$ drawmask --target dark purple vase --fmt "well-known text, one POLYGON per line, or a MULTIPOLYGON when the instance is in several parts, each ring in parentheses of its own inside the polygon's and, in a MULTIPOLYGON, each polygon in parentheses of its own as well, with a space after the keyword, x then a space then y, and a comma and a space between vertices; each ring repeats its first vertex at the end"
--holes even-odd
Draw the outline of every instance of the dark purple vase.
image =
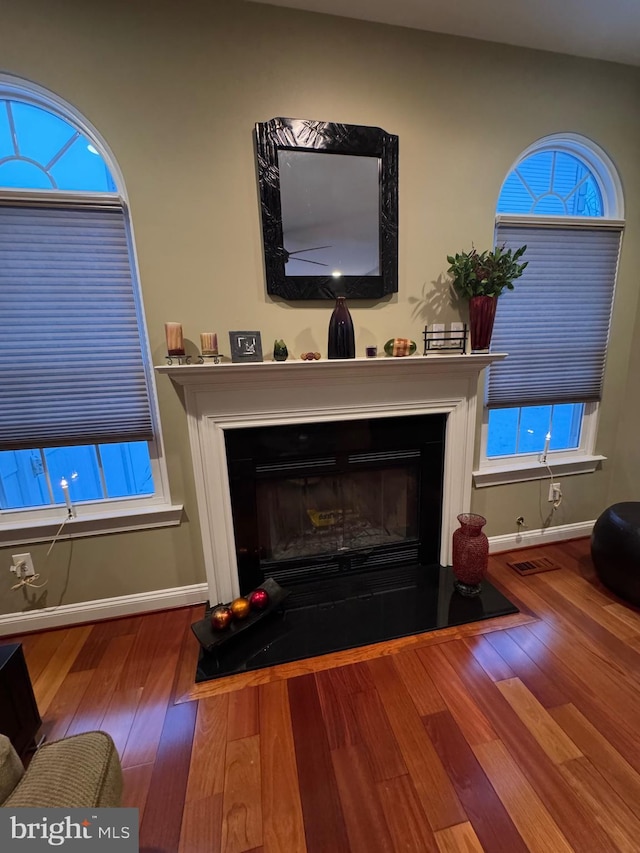
POLYGON ((355 340, 353 322, 344 297, 337 297, 335 307, 330 320, 328 332, 328 359, 336 359, 355 358, 355 340))

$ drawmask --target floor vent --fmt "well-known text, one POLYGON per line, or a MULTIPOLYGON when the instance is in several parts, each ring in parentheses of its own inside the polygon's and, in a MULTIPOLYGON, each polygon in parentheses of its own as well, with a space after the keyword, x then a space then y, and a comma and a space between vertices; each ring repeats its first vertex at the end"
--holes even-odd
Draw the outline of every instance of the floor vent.
POLYGON ((522 575, 527 575, 560 569, 561 567, 557 562, 548 557, 542 557, 523 561, 508 562, 507 565, 522 575))

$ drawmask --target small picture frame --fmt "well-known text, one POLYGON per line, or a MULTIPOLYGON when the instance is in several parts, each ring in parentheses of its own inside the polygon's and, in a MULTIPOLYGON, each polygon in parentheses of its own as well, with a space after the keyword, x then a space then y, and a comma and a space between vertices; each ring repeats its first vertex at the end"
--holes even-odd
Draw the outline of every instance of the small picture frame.
POLYGON ((229 331, 231 358, 233 363, 254 362, 262 362, 263 358, 261 340, 261 333, 258 331, 229 331))

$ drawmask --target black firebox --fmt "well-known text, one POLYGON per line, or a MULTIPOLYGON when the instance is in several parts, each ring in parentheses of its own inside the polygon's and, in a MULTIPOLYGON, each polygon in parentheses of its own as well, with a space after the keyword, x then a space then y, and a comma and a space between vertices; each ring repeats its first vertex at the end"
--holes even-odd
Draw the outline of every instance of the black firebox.
POLYGON ((372 418, 233 429, 225 433, 235 540, 241 594, 246 594, 271 576, 285 587, 411 565, 435 565, 439 563, 446 414, 372 418))

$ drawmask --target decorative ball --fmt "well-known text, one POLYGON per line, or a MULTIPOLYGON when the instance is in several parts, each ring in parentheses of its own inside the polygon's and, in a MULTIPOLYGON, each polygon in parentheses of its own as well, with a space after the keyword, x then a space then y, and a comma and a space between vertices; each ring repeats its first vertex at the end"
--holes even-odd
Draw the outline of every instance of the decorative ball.
POLYGON ((409 339, 403 338, 395 338, 387 341, 384 346, 385 355, 399 357, 412 355, 416 352, 417 346, 415 342, 409 339))
POLYGON ((222 631, 226 629, 232 621, 233 615, 232 610, 227 605, 219 605, 212 612, 210 618, 212 628, 216 631, 222 631))
POLYGON ((249 602, 252 609, 257 610, 263 610, 269 605, 269 596, 266 590, 258 588, 249 595, 249 602))
POLYGON ((246 618, 249 614, 251 607, 249 600, 243 597, 240 597, 231 602, 230 607, 234 618, 240 620, 246 618))

